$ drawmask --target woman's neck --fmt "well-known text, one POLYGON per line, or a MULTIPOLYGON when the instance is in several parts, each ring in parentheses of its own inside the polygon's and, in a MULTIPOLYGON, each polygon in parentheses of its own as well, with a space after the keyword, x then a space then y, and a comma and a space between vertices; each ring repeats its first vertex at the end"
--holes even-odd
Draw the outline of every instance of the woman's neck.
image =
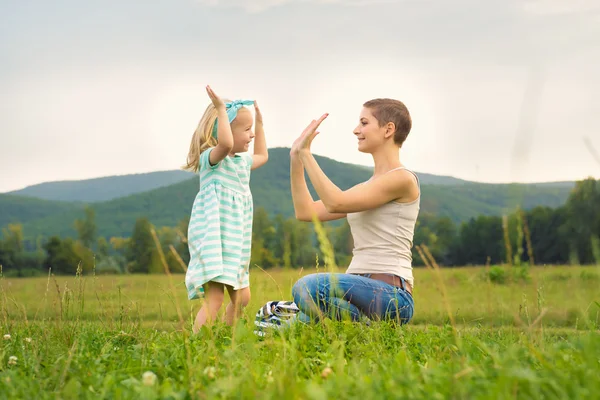
POLYGON ((388 146, 381 148, 381 150, 373 153, 374 167, 373 176, 375 177, 383 174, 395 168, 401 167, 403 165, 400 161, 400 149, 396 146, 388 146))

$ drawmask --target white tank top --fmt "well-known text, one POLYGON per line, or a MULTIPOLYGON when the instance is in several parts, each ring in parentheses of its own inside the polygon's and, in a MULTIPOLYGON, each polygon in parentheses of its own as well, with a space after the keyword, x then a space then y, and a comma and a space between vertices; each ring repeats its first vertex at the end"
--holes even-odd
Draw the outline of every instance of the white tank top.
POLYGON ((393 201, 374 209, 353 213, 348 213, 347 218, 354 242, 353 255, 352 260, 346 273, 378 273, 393 274, 406 279, 414 289, 414 280, 412 272, 412 250, 415 225, 419 213, 421 193, 418 177, 414 172, 402 167, 388 171, 388 173, 396 170, 405 169, 416 177, 419 188, 419 194, 416 200, 406 203, 401 203, 393 201))

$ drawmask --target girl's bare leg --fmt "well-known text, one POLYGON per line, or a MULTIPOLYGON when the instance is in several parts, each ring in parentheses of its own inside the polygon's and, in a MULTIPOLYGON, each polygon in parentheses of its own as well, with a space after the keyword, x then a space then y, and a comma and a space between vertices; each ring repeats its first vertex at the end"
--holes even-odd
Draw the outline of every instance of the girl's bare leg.
POLYGON ((227 285, 227 288, 231 301, 226 308, 225 316, 225 320, 228 325, 233 325, 234 320, 240 317, 244 307, 245 307, 249 304, 251 296, 249 287, 244 288, 236 291, 231 287, 227 285))
POLYGON ((204 324, 212 324, 216 318, 218 312, 222 305, 224 298, 224 285, 220 283, 209 282, 204 286, 205 296, 205 302, 197 314, 193 328, 193 332, 197 333, 204 324))

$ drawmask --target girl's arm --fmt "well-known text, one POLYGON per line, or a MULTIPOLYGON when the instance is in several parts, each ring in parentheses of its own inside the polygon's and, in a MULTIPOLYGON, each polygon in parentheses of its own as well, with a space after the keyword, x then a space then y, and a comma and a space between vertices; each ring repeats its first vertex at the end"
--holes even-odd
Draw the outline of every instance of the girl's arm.
POLYGON ((310 222, 315 215, 319 221, 327 221, 339 219, 346 217, 346 213, 332 213, 328 211, 322 201, 314 201, 308 189, 304 174, 304 167, 297 153, 291 155, 290 171, 291 183, 291 188, 293 203, 295 211, 295 215, 298 220, 310 222))
POLYGON ((256 100, 254 103, 256 119, 255 128, 254 151, 253 160, 251 169, 253 170, 258 168, 264 165, 268 160, 268 151, 264 131, 262 114, 258 106, 256 100))
POLYGON ((211 165, 216 165, 226 157, 230 152, 233 146, 233 137, 225 105, 223 101, 214 92, 208 85, 206 89, 209 96, 218 113, 217 122, 218 120, 217 135, 217 144, 213 150, 209 153, 209 161, 211 165))

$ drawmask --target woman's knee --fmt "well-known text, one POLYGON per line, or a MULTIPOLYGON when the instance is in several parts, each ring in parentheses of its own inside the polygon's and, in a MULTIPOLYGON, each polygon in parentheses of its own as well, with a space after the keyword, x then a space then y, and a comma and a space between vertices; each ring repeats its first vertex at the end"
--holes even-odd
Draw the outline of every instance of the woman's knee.
POLYGON ((321 279, 319 279, 320 274, 311 274, 305 276, 301 278, 296 282, 292 288, 292 295, 294 300, 297 304, 308 301, 317 302, 318 294, 320 291, 320 287, 319 285, 323 283, 321 279))

